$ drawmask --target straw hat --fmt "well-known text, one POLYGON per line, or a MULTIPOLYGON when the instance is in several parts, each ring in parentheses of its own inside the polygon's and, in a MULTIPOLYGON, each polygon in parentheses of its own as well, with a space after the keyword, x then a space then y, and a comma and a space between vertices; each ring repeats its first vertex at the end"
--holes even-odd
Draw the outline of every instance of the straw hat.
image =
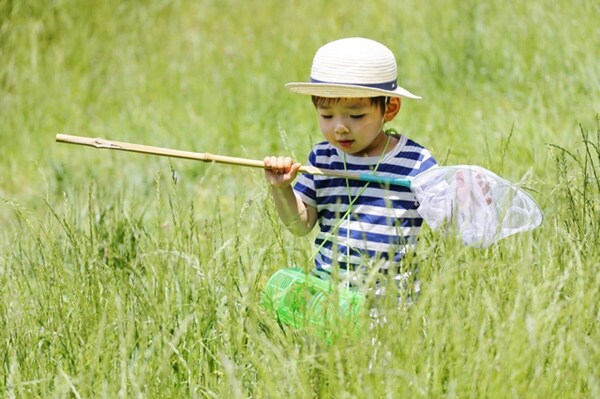
POLYGON ((286 84, 287 88, 293 92, 324 97, 373 97, 377 96, 400 97, 415 99, 422 98, 397 85, 397 67, 394 55, 387 47, 380 43, 366 38, 352 37, 337 40, 326 44, 318 49, 313 59, 310 78, 310 82, 293 82, 286 84))

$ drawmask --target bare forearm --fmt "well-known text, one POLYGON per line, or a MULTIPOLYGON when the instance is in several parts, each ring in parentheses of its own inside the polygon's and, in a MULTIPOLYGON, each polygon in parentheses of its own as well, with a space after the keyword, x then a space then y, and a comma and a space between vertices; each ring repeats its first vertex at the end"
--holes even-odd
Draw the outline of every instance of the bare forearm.
POLYGON ((314 225, 314 214, 313 210, 306 206, 302 200, 296 196, 292 188, 289 186, 284 188, 280 188, 272 187, 271 191, 275 206, 282 222, 294 235, 301 236, 308 234, 312 229, 314 225))

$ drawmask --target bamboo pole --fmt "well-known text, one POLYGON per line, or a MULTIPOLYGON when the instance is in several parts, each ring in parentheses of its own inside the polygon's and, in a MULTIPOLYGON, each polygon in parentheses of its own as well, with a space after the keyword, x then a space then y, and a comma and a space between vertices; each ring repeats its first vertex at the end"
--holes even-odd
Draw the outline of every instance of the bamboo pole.
MULTIPOLYGON (((74 144, 88 146, 100 149, 106 149, 133 152, 193 160, 205 162, 210 162, 241 166, 265 169, 263 161, 205 153, 192 152, 118 141, 108 140, 101 138, 94 138, 62 134, 56 134, 56 141, 62 143, 74 144)), ((306 174, 334 177, 372 182, 384 184, 397 185, 410 188, 410 180, 377 175, 365 173, 355 173, 343 171, 336 171, 304 165, 300 167, 299 172, 306 174)))

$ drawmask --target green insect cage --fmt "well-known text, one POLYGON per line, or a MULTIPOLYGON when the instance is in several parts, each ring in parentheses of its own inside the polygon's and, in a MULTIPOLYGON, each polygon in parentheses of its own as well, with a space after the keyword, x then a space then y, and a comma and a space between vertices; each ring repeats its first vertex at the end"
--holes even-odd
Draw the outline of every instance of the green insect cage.
POLYGON ((275 312, 278 319, 281 323, 297 328, 308 326, 314 326, 320 330, 336 323, 342 319, 346 322, 358 333, 358 318, 365 301, 364 295, 358 291, 343 287, 337 287, 329 282, 294 268, 284 268, 274 273, 267 282, 263 292, 263 303, 266 308, 275 312))

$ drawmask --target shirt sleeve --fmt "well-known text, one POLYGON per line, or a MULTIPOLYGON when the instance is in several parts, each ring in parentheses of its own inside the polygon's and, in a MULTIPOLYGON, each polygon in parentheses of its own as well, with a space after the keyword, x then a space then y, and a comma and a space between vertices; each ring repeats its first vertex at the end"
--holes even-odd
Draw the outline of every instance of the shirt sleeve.
POLYGON ((428 150, 425 150, 423 154, 423 159, 422 159, 417 172, 416 175, 417 175, 425 171, 438 166, 437 162, 428 150))
MULTIPOLYGON (((310 174, 300 174, 293 188, 294 192, 301 198, 304 203, 308 205, 316 208, 317 204, 316 197, 316 189, 314 180, 315 176, 310 174)), ((309 155, 307 164, 311 166, 315 166, 316 155, 313 149, 309 155)))
POLYGON ((439 165, 433 156, 426 148, 423 148, 421 155, 421 161, 413 173, 415 177, 422 173, 432 168, 435 168, 439 165))

